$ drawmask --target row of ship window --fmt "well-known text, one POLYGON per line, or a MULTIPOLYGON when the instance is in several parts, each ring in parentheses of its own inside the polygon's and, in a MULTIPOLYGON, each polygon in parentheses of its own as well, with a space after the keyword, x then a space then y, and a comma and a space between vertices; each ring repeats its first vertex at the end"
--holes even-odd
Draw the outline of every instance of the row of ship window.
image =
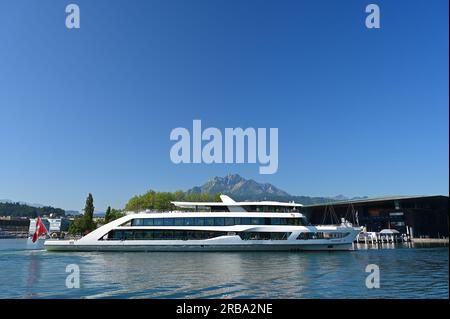
MULTIPOLYGON (((165 230, 113 230, 107 234, 107 240, 200 240, 209 239, 221 236, 230 235, 236 235, 240 236, 242 240, 286 240, 291 234, 291 232, 234 232, 212 231, 165 230)), ((350 233, 345 233, 303 232, 295 239, 299 240, 320 239, 333 239, 346 237, 350 233)))
POLYGON ((249 217, 181 217, 177 218, 139 218, 131 220, 131 226, 222 226, 245 225, 306 225, 304 218, 278 218, 256 217, 255 218, 249 217))

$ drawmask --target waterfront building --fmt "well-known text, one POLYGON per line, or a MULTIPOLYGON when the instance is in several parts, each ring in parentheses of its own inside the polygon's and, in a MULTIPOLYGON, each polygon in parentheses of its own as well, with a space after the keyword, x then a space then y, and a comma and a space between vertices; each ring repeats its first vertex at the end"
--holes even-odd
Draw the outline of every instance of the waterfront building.
POLYGON ((303 207, 303 212, 312 224, 326 223, 330 223, 334 220, 344 218, 364 227, 367 232, 379 232, 384 229, 396 229, 399 233, 408 235, 411 238, 448 238, 449 234, 449 196, 435 195, 437 196, 395 196, 366 199, 339 201, 323 204, 307 205, 303 207))

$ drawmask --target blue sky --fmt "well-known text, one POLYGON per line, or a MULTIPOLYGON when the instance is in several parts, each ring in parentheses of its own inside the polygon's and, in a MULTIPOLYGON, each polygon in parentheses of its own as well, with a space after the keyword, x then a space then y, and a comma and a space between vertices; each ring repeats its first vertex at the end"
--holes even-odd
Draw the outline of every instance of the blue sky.
POLYGON ((239 1, 213 0, 85 1, 40 1, 0 0, 0 198, 48 204, 67 209, 82 209, 88 191, 93 193, 97 210, 104 210, 107 205, 121 208, 131 196, 151 189, 171 191, 201 184, 212 176, 234 173, 263 182, 270 182, 292 194, 320 196, 343 194, 347 196, 375 196, 401 194, 448 194, 449 173, 448 106, 448 1, 239 1), (258 164, 173 164, 170 159, 170 131, 179 126, 191 129, 193 119, 201 119, 204 127, 279 127, 279 169, 275 175, 258 175, 258 164), (65 28, 65 6, 72 2, 81 6, 81 27, 78 31, 65 28), (376 2, 381 8, 381 29, 365 29, 365 5, 376 2))

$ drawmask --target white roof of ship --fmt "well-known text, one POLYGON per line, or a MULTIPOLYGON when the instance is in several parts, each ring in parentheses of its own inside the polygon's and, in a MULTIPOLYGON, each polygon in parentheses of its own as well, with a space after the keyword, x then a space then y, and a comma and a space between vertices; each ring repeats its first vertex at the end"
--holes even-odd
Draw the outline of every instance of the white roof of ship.
POLYGON ((200 206, 207 207, 216 206, 214 207, 220 206, 224 207, 229 206, 262 206, 260 205, 269 206, 292 207, 300 207, 304 205, 293 202, 288 202, 266 201, 254 201, 236 202, 229 197, 225 195, 220 195, 222 202, 188 202, 174 201, 171 203, 178 207, 187 208, 195 208, 200 206))

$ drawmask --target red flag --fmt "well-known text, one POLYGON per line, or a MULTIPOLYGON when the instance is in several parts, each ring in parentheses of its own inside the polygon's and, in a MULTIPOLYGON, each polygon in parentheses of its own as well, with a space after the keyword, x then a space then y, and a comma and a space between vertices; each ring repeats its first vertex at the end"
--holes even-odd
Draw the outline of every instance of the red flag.
POLYGON ((41 218, 39 216, 36 222, 36 229, 34 235, 33 233, 32 241, 33 243, 37 241, 40 235, 47 233, 48 233, 46 228, 42 222, 41 218))

